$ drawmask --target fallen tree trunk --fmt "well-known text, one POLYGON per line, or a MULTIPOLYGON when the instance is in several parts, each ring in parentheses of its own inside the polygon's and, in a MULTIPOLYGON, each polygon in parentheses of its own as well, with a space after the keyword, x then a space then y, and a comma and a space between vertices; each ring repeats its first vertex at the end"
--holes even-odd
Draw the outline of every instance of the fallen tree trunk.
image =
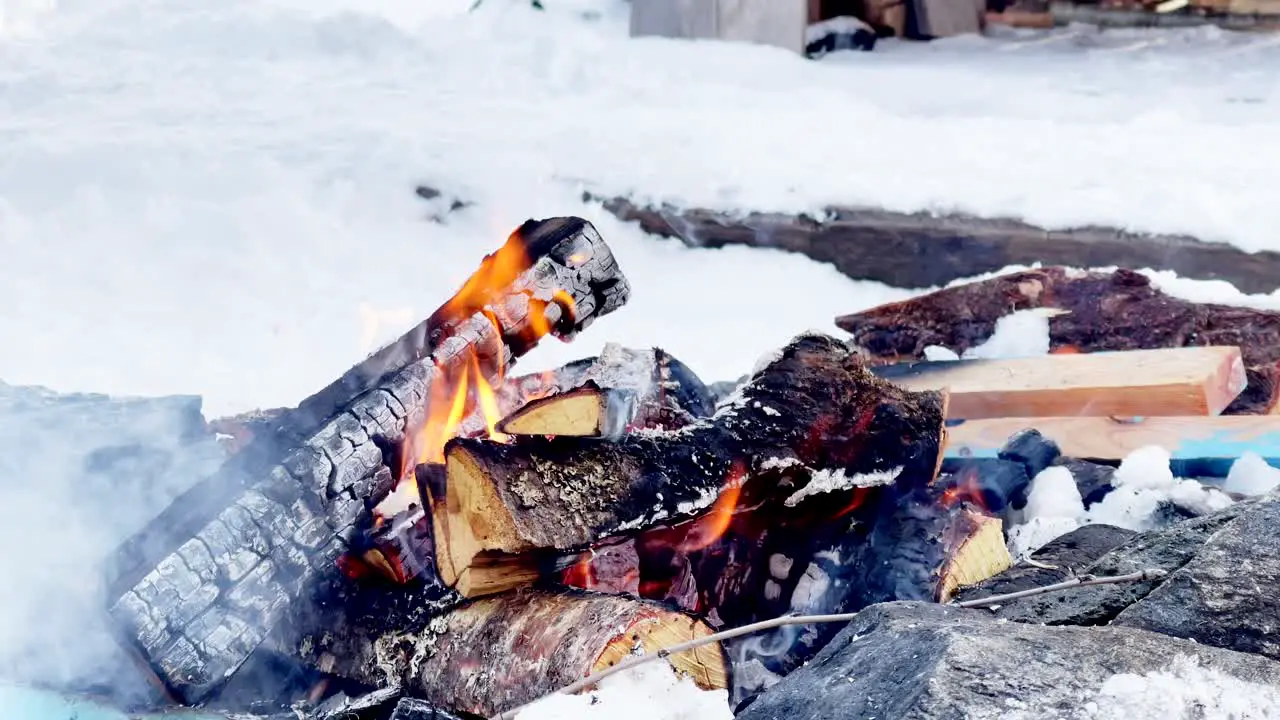
POLYGON ((672 432, 639 432, 611 444, 588 439, 520 437, 510 444, 464 439, 452 440, 446 448, 447 498, 433 505, 436 557, 442 578, 466 596, 488 594, 525 583, 545 569, 549 559, 572 555, 608 537, 692 518, 731 494, 735 504, 746 506, 769 499, 789 507, 826 501, 827 493, 887 484, 926 485, 938 468, 945 402, 940 392, 913 393, 873 377, 843 344, 827 336, 809 335, 795 340, 742 388, 737 399, 721 405, 715 415, 672 432))
POLYGON ((126 646, 135 650, 174 696, 193 705, 213 695, 287 616, 304 626, 308 608, 328 602, 326 587, 340 580, 336 562, 370 519, 369 509, 394 486, 399 468, 389 468, 382 451, 417 433, 434 391, 475 366, 488 375, 498 372, 549 332, 567 338, 625 301, 630 291, 607 246, 589 224, 579 218, 560 218, 523 224, 448 303, 410 333, 352 369, 338 381, 277 419, 274 433, 261 433, 218 472, 186 493, 118 550, 107 587, 108 609, 126 646))
POLYGON ((985 341, 994 331, 997 320, 1013 311, 1038 308, 1063 310, 1048 319, 1052 352, 1096 352, 1200 346, 1237 346, 1242 351, 1248 387, 1224 410, 1224 414, 1266 414, 1276 411, 1280 376, 1280 312, 1223 305, 1194 303, 1167 295, 1152 285, 1148 277, 1132 271, 1088 272, 1062 268, 1047 268, 1016 272, 983 281, 948 288, 916 298, 837 318, 836 324, 853 335, 853 344, 875 363, 889 363, 923 358, 925 346, 940 345, 960 353, 985 341))
MULTIPOLYGON (((704 623, 658 605, 620 597, 569 590, 558 592, 526 590, 473 601, 413 629, 373 632, 362 626, 339 626, 319 635, 307 650, 313 657, 330 656, 332 673, 371 686, 400 685, 408 695, 422 697, 436 706, 488 717, 538 699, 588 675, 611 666, 632 655, 637 648, 649 653, 712 633, 704 623)), ((667 656, 667 663, 705 689, 727 688, 727 666, 718 643, 667 656)))
POLYGON ((1136 233, 1114 228, 1093 226, 1053 230, 1009 218, 986 218, 960 214, 904 213, 869 208, 829 207, 810 215, 726 211, 637 204, 626 198, 594 198, 621 221, 634 221, 649 234, 678 238, 690 246, 715 248, 729 245, 774 248, 801 254, 820 262, 830 263, 850 278, 879 281, 894 287, 928 288, 1013 267, 1038 263, 1086 268, 1116 266, 1173 270, 1183 277, 1226 280, 1248 293, 1268 293, 1280 286, 1280 253, 1268 251, 1249 253, 1224 243, 1205 242, 1189 236, 1136 233))

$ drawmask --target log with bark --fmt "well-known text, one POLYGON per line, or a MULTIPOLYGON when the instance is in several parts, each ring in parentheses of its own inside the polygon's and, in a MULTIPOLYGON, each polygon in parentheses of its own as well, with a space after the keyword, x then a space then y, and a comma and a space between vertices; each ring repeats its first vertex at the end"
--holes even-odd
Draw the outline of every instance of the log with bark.
POLYGON ((446 446, 447 496, 433 503, 436 555, 441 577, 465 596, 485 595, 527 583, 558 563, 609 537, 690 519, 732 496, 729 510, 771 500, 787 507, 827 507, 860 488, 899 483, 911 486, 928 484, 937 472, 945 408, 944 396, 937 392, 910 392, 874 377, 844 344, 827 336, 805 335, 788 345, 712 416, 674 431, 640 431, 612 443, 586 438, 517 437, 511 444, 458 438, 446 446))
POLYGON ((1247 388, 1224 410, 1224 414, 1266 414, 1276 411, 1280 378, 1280 312, 1224 305, 1195 303, 1163 293, 1145 276, 1134 271, 1090 272, 1056 267, 1015 272, 987 280, 948 288, 926 295, 838 318, 836 324, 853 335, 853 344, 875 364, 923 359, 925 347, 938 344, 960 353, 990 338, 998 319, 1014 311, 1036 308, 1062 310, 1049 318, 1051 352, 1095 352, 1201 346, 1239 346, 1246 368, 1247 388))
POLYGON ((624 221, 634 221, 649 234, 678 238, 693 247, 722 247, 730 244, 774 248, 797 253, 832 265, 850 278, 880 281, 894 287, 927 288, 998 271, 1009 266, 1026 266, 1038 263, 1079 267, 1121 266, 1173 270, 1183 277, 1226 280, 1248 293, 1268 293, 1280 286, 1280 252, 1246 252, 1225 243, 1207 242, 1189 236, 1137 233, 1110 227, 1092 226, 1053 230, 1010 218, 987 218, 961 214, 905 213, 860 207, 829 207, 813 215, 757 212, 747 213, 635 203, 627 198, 587 197, 583 199, 602 202, 604 209, 624 221))
MULTIPOLYGON (((489 717, 540 698, 641 651, 650 653, 712 633, 706 623, 655 604, 616 596, 570 590, 550 591, 528 589, 473 601, 426 622, 390 630, 368 627, 358 617, 325 629, 302 649, 310 659, 328 655, 332 673, 369 686, 399 686, 409 695, 423 698, 435 706, 489 717)), ((705 689, 720 689, 728 686, 728 671, 720 645, 713 643, 691 650, 672 654, 666 658, 671 667, 705 689)))
POLYGON ((108 609, 126 646, 136 651, 173 695, 190 705, 211 697, 289 615, 291 626, 304 624, 309 607, 327 602, 328 587, 341 582, 336 562, 371 519, 369 509, 394 486, 399 467, 389 468, 383 451, 418 431, 433 391, 475 366, 491 377, 549 332, 567 338, 625 302, 630 290, 609 249, 590 224, 579 218, 557 218, 524 223, 453 298, 427 320, 291 411, 279 415, 272 432, 255 431, 255 438, 218 472, 183 495, 116 553, 107 588, 108 609))

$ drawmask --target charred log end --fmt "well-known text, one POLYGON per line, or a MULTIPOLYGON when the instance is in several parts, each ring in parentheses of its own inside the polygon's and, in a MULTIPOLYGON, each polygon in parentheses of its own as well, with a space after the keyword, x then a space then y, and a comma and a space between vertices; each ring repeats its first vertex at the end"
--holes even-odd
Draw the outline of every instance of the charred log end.
POLYGON ((606 429, 609 403, 607 393, 591 384, 559 394, 531 401, 499 423, 496 429, 503 434, 579 437, 600 437, 606 429))
POLYGON ((998 518, 985 515, 968 508, 964 508, 952 514, 944 535, 945 561, 939 571, 937 602, 948 603, 959 589, 979 583, 1012 567, 1013 560, 1006 546, 1003 531, 1003 522, 998 518))
MULTIPOLYGON (((636 654, 639 649, 645 654, 656 653, 667 648, 712 634, 712 630, 702 622, 681 614, 668 612, 656 612, 652 617, 642 617, 611 641, 599 655, 592 672, 598 672, 614 666, 636 654)), ((690 678, 698 686, 706 691, 728 688, 728 672, 724 654, 719 644, 714 643, 670 655, 666 659, 675 671, 690 678)))

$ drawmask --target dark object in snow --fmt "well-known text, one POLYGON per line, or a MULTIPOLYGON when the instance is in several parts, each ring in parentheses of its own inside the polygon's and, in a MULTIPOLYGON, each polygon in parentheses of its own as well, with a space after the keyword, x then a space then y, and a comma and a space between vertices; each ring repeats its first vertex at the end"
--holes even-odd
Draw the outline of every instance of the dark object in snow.
POLYGON ((1053 465, 1064 467, 1071 473, 1086 509, 1103 500, 1114 488, 1112 481, 1116 468, 1109 465, 1105 465, 1072 458, 1063 457, 1055 460, 1053 465))
POLYGON ((869 51, 873 50, 877 39, 877 33, 871 26, 856 17, 842 16, 827 19, 807 26, 805 40, 806 44, 805 52, 808 57, 817 58, 832 52, 843 50, 854 50, 869 51))
MULTIPOLYGON (((1050 542, 1031 555, 1036 564, 1022 562, 996 576, 958 592, 954 599, 961 602, 1026 590, 1058 583, 1082 574, 1086 568, 1100 557, 1136 535, 1133 531, 1107 525, 1093 524, 1081 527, 1050 542)), ((999 614, 1000 607, 992 607, 993 611, 999 614)))
POLYGON ((1280 362, 1280 312, 1223 305, 1193 303, 1160 292, 1145 275, 1131 271, 1098 272, 1054 267, 1009 273, 999 277, 949 288, 836 319, 837 325, 853 335, 852 344, 878 363, 894 363, 922 357, 926 346, 941 345, 961 353, 991 337, 997 320, 1013 311, 1040 308, 1063 310, 1048 319, 1052 352, 1093 352, 1204 346, 1239 346, 1245 363, 1247 386, 1223 413, 1268 415, 1276 405, 1280 362))
POLYGON ((399 702, 389 720, 462 720, 459 716, 436 708, 424 700, 412 698, 403 698, 399 702))
POLYGON ((602 202, 605 209, 625 221, 637 221, 644 231, 664 237, 675 237, 694 247, 722 247, 728 245, 779 248, 832 264, 850 278, 880 281, 895 287, 928 288, 1000 270, 1011 265, 1056 264, 1078 267, 1122 266, 1173 270, 1183 277, 1227 280, 1247 293, 1268 293, 1280 286, 1280 251, 1246 252, 1224 243, 1211 243, 1184 236, 1138 234, 1114 228, 1090 227, 1053 231, 1017 220, 956 215, 939 216, 924 212, 909 214, 874 209, 832 207, 813 215, 788 215, 772 213, 743 214, 703 209, 637 205, 628 199, 585 196, 584 200, 602 202))
POLYGON ((1194 640, 1202 644, 1259 654, 1280 660, 1280 605, 1276 598, 1276 589, 1280 587, 1280 493, 1274 493, 1242 510, 1237 517, 1211 536, 1189 561, 1176 570, 1158 587, 1119 614, 1111 624, 1140 628, 1194 640))
POLYGON ((948 458, 943 461, 942 471, 950 477, 938 480, 955 487, 957 491, 969 495, 972 501, 993 513, 1001 513, 1008 507, 1019 509, 1025 505, 1028 489, 1032 479, 1023 463, 1004 459, 984 458, 969 459, 963 458, 948 458))
POLYGON ((1062 454, 1058 446, 1053 440, 1044 437, 1039 431, 1032 428, 1020 432, 1012 436, 998 454, 999 459, 1021 463, 1025 467, 1027 475, 1032 478, 1049 466, 1062 454))
MULTIPOLYGON (((428 319, 280 418, 274 433, 260 435, 216 473, 183 495, 117 551, 107 590, 108 609, 127 647, 136 650, 173 694, 190 705, 211 697, 288 616, 288 627, 306 627, 308 612, 333 601, 334 588, 344 585, 336 561, 371 521, 369 510, 395 482, 382 451, 422 425, 432 387, 450 386, 474 365, 489 378, 530 349, 547 330, 566 339, 626 302, 630 290, 610 251, 593 227, 579 217, 525 222, 497 252, 485 258, 476 278, 428 319)), ((288 637, 274 640, 288 647, 288 637)))
POLYGON ((433 211, 429 218, 432 222, 443 223, 447 219, 447 215, 469 207, 472 203, 466 202, 454 197, 446 197, 440 191, 433 187, 425 185, 417 185, 414 193, 432 206, 433 211))
POLYGON ((508 445, 459 437, 446 445, 449 495, 477 498, 465 506, 436 512, 436 555, 442 578, 467 596, 491 593, 531 582, 550 561, 575 556, 585 547, 613 535, 692 519, 710 508, 722 489, 732 488, 742 507, 767 499, 803 513, 809 507, 839 511, 861 487, 927 484, 936 472, 942 432, 943 394, 934 391, 912 392, 874 377, 845 345, 832 337, 814 334, 795 339, 742 389, 739 401, 718 407, 716 414, 673 432, 633 433, 612 444, 581 438, 520 437, 508 445))
POLYGON ((1271 687, 1280 675, 1280 663, 1259 656, 1223 650, 1132 628, 1050 627, 997 621, 989 612, 918 603, 893 603, 870 607, 862 612, 812 660, 783 680, 737 715, 738 720, 845 718, 892 718, 896 720, 947 720, 965 717, 1007 717, 1013 707, 1022 717, 1074 717, 1084 703, 1096 699, 1104 682, 1118 673, 1144 673, 1174 670, 1179 655, 1236 679, 1271 687))
MULTIPOLYGON (((1207 541, 1238 516, 1251 503, 1239 503, 1211 515, 1191 519, 1163 529, 1141 533, 1105 554, 1079 572, 1103 576, 1122 575, 1146 569, 1157 569, 1173 573, 1190 561, 1207 541)), ((998 617, 1019 622, 1054 625, 1100 625, 1109 623, 1126 608, 1149 594, 1168 579, 1161 579, 1118 585, 1104 585, 1075 589, 1069 592, 1024 598, 1006 603, 995 612, 998 617)))

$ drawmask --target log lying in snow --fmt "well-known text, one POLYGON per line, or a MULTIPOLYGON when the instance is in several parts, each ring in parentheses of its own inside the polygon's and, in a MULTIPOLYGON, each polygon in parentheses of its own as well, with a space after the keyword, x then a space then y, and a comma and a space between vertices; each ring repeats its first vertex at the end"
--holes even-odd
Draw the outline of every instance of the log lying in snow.
POLYGON ((508 415, 496 428, 504 434, 596 437, 618 440, 624 433, 641 428, 673 429, 687 424, 695 418, 709 415, 714 405, 708 390, 691 370, 661 349, 632 350, 609 343, 599 357, 560 368, 552 373, 558 389, 532 401, 508 415))
POLYGON ((873 209, 830 207, 815 216, 772 213, 737 213, 702 209, 639 205, 625 198, 585 198, 602 200, 604 208, 623 221, 635 221, 647 232, 665 237, 675 237, 696 248, 738 245, 774 248, 799 253, 818 261, 830 263, 850 278, 880 281, 895 287, 922 288, 942 286, 955 280, 1037 263, 1082 267, 1120 266, 1174 270, 1182 277, 1227 280, 1247 293, 1269 293, 1280 285, 1280 252, 1249 253, 1223 243, 1204 242, 1188 236, 1150 235, 1097 226, 1052 231, 1014 219, 978 217, 958 214, 902 213, 873 209))
MULTIPOLYGON (((630 656, 637 647, 648 653, 712 633, 704 623, 658 605, 615 596, 571 591, 554 592, 527 590, 476 600, 434 619, 418 629, 378 633, 348 626, 319 636, 309 652, 333 657, 332 673, 372 686, 400 685, 410 696, 422 697, 436 706, 488 717, 532 701, 630 656)), ((722 689, 728 685, 726 664, 720 646, 714 643, 667 657, 671 666, 705 689, 722 689)))
POLYGON ((1240 352, 1236 347, 1197 347, 1115 353, 1063 354, 1035 358, 904 363, 876 368, 876 375, 913 390, 947 388, 949 396, 948 418, 972 419, 1045 416, 1178 415, 1218 415, 1244 390, 1246 379, 1240 352))
POLYGON ((1064 268, 1047 268, 1012 273, 992 279, 949 288, 913 299, 838 318, 836 324, 853 335, 853 343, 875 361, 886 363, 922 359, 926 346, 941 345, 960 353, 985 341, 993 332, 998 319, 1014 311, 1035 308, 1066 310, 1049 318, 1051 349, 1055 352, 1096 352, 1200 346, 1239 346, 1246 367, 1247 387, 1224 414, 1268 414, 1276 408, 1280 361, 1280 312, 1221 305, 1193 303, 1167 295, 1154 287, 1146 276, 1130 271, 1086 272, 1064 268))
POLYGON ((567 338, 625 301, 630 290, 610 251, 593 228, 581 218, 559 218, 523 224, 497 253, 486 257, 479 272, 431 318, 345 374, 343 378, 279 418, 276 433, 261 433, 219 472, 180 497, 153 522, 119 549, 107 588, 108 608, 127 646, 135 649, 172 693, 190 705, 211 697, 289 614, 291 624, 305 625, 306 608, 329 601, 319 589, 338 579, 336 561, 369 517, 368 509, 395 484, 378 443, 395 443, 422 423, 432 387, 476 364, 489 374, 526 351, 548 331, 567 338))
POLYGON ((823 503, 825 493, 900 482, 910 485, 928 484, 938 467, 945 397, 937 392, 913 393, 873 377, 843 344, 824 335, 798 337, 743 387, 737 400, 721 405, 713 416, 672 432, 637 432, 613 444, 589 439, 520 437, 512 445, 459 438, 446 446, 447 498, 433 508, 437 562, 443 579, 467 597, 490 593, 525 583, 545 570, 548 556, 564 557, 610 536, 632 532, 661 523, 676 523, 707 511, 722 493, 733 492, 744 506, 769 497, 793 507, 807 501, 823 503))
POLYGON ((1169 451, 1178 476, 1223 476, 1234 461, 1247 451, 1257 453, 1275 467, 1280 467, 1280 415, 1254 416, 1241 415, 1213 417, 1051 417, 971 420, 948 425, 947 458, 994 458, 1008 438, 1025 429, 1033 428, 1056 443, 1065 456, 1117 463, 1142 446, 1157 445, 1169 451))

